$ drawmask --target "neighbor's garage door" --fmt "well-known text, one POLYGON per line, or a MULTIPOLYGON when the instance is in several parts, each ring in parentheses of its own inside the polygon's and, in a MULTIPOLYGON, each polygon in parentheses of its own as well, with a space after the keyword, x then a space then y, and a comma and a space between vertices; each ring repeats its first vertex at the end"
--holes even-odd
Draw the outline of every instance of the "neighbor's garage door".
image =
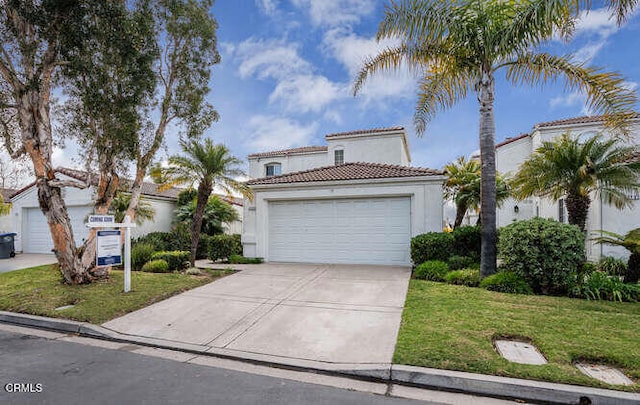
POLYGON ((273 261, 319 263, 338 263, 400 265, 410 265, 409 251, 411 230, 410 225, 410 197, 401 198, 378 198, 270 202, 269 207, 268 260, 273 261))
MULTIPOLYGON (((23 220, 23 231, 22 240, 24 253, 52 253, 53 244, 49 228, 44 215, 39 208, 30 208, 26 210, 23 220)), ((68 211, 72 224, 74 235, 74 239, 79 246, 88 235, 88 229, 85 225, 85 218, 91 211, 91 207, 82 206, 68 207, 68 211)))

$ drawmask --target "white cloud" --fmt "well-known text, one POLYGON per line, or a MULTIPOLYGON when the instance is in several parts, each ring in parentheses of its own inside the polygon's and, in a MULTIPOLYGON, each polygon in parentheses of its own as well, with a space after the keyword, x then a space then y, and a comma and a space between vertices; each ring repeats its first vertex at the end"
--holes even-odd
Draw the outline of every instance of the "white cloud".
POLYGON ((311 21, 314 26, 325 26, 334 27, 359 22, 362 17, 370 14, 375 10, 376 0, 292 0, 292 3, 297 7, 308 11, 311 21))
POLYGON ((312 69, 311 65, 298 55, 298 45, 293 43, 287 43, 277 40, 258 40, 251 38, 238 45, 236 49, 235 56, 241 61, 239 67, 239 73, 242 78, 246 78, 254 75, 262 79, 268 78, 279 79, 284 79, 294 73, 309 71, 312 69))
POLYGON ((276 12, 279 1, 277 0, 256 0, 256 3, 259 8, 267 15, 272 15, 276 12))
POLYGON ((576 24, 576 36, 594 34, 604 38, 608 37, 617 31, 618 29, 615 19, 611 16, 611 11, 605 8, 601 8, 582 12, 576 24))
POLYGON ((597 42, 591 42, 579 49, 574 55, 574 60, 581 63, 590 62, 604 46, 607 40, 601 40, 597 42))
MULTIPOLYGON (((384 49, 394 46, 397 42, 392 40, 384 40, 379 43, 373 38, 367 38, 359 36, 347 30, 335 29, 327 32, 324 39, 324 44, 333 57, 341 63, 349 73, 350 80, 354 79, 360 70, 365 59, 374 56, 384 49)), ((363 87, 361 93, 367 100, 376 99, 382 99, 386 97, 414 97, 416 86, 416 76, 405 67, 396 72, 379 73, 369 78, 363 87)))
POLYGON ((550 107, 553 108, 564 107, 564 108, 577 106, 581 106, 580 113, 584 115, 591 115, 592 113, 586 105, 587 96, 581 92, 577 91, 555 97, 550 100, 550 107))
POLYGON ((629 90, 634 90, 639 87, 637 86, 640 85, 636 82, 630 81, 626 81, 622 83, 622 85, 623 87, 629 90))
POLYGON ((300 75, 279 82, 269 98, 270 102, 282 101, 287 111, 309 112, 310 111, 316 112, 320 111, 326 106, 341 97, 347 95, 347 90, 329 80, 325 76, 311 75, 300 75))
POLYGON ((271 116, 259 115, 251 118, 245 131, 250 133, 249 140, 245 142, 245 146, 251 151, 259 152, 283 149, 300 146, 307 146, 318 128, 318 123, 313 123, 306 126, 299 123, 293 120, 286 118, 271 116))

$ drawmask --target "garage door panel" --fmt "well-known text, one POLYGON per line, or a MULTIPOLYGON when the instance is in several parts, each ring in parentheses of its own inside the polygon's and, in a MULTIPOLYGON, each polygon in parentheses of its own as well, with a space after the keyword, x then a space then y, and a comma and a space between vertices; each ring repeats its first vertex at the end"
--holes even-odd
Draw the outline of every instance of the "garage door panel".
MULTIPOLYGON (((23 225, 23 233, 22 237, 23 243, 23 252, 28 253, 51 253, 53 248, 53 243, 48 225, 45 216, 39 208, 27 208, 25 214, 25 219, 23 225)), ((85 218, 91 211, 91 207, 83 206, 71 206, 67 208, 70 219, 76 245, 81 245, 88 235, 89 230, 85 225, 85 218)))
POLYGON ((268 258, 272 261, 383 264, 406 265, 410 263, 409 254, 410 232, 410 197, 402 198, 374 198, 273 202, 269 204, 268 258))

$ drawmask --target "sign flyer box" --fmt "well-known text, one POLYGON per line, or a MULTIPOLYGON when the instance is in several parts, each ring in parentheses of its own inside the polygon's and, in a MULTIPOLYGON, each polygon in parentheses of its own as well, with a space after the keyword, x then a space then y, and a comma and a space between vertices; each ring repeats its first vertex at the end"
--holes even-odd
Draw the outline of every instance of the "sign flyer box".
POLYGON ((97 231, 97 240, 96 244, 97 248, 97 266, 110 266, 122 264, 122 255, 121 232, 120 230, 103 230, 101 231, 97 231))

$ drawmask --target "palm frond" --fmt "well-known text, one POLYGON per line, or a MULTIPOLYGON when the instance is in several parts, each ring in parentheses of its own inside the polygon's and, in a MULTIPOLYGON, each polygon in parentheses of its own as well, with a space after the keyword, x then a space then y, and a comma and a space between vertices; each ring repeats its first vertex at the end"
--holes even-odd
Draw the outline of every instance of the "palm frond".
POLYGON ((636 117, 634 109, 637 99, 636 93, 625 86, 623 76, 615 72, 606 72, 600 68, 594 67, 585 67, 584 64, 574 62, 571 56, 557 56, 546 53, 538 53, 529 52, 518 55, 515 59, 504 64, 507 68, 507 79, 516 85, 523 84, 538 86, 549 81, 554 82, 560 78, 565 79, 565 91, 581 91, 587 98, 587 108, 595 113, 600 113, 606 116, 606 124, 627 133, 630 119, 636 117))

